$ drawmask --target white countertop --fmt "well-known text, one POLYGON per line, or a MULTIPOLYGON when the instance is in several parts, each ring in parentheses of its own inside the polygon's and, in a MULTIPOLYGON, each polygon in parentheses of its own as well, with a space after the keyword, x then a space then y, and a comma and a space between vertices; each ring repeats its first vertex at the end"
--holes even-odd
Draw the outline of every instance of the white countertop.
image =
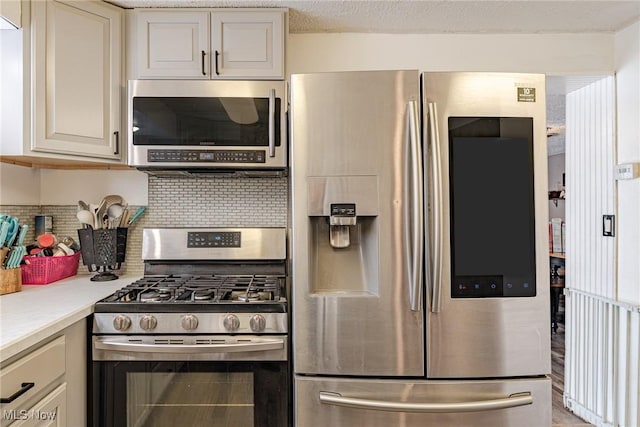
POLYGON ((105 282, 90 282, 91 275, 82 274, 46 285, 23 285, 22 291, 0 296, 0 362, 9 358, 91 314, 93 310, 94 303, 140 277, 135 275, 121 276, 116 280, 105 282))

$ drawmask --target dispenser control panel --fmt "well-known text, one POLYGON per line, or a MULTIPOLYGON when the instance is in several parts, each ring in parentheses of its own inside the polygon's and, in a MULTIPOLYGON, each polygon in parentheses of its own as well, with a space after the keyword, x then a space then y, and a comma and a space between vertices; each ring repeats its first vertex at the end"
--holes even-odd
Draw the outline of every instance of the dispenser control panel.
POLYGON ((356 205, 352 203, 339 203, 330 205, 331 211, 331 216, 339 216, 356 217, 356 205))

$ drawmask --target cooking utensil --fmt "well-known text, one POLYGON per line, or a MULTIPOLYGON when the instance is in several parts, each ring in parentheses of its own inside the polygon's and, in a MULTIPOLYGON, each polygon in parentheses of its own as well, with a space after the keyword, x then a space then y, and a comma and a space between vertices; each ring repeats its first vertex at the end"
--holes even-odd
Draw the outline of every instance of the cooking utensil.
POLYGON ((81 200, 80 199, 77 203, 79 209, 77 210, 85 210, 89 211, 90 209, 89 205, 83 201, 81 200))
POLYGON ((13 244, 16 237, 18 233, 19 223, 18 225, 19 221, 17 218, 13 217, 9 217, 8 221, 9 225, 9 227, 6 239, 6 246, 11 247, 13 244))
POLYGON ((6 220, 1 222, 0 227, 0 247, 6 246, 5 245, 5 243, 7 239, 8 232, 10 225, 6 220))
POLYGON ((112 203, 107 209, 107 214, 109 222, 109 228, 115 228, 116 221, 120 219, 124 212, 123 206, 119 203, 112 203))
POLYGON ((104 202, 105 200, 106 207, 108 210, 108 207, 114 204, 118 204, 123 205, 125 202, 122 196, 118 195, 108 195, 103 198, 104 202))
POLYGON ((123 213, 120 219, 119 227, 126 227, 131 216, 131 210, 127 208, 126 208, 123 213))
POLYGON ((96 226, 99 227, 104 224, 103 219, 104 216, 106 212, 106 202, 104 198, 100 203, 96 209, 95 214, 96 212, 96 220, 97 218, 96 226))
POLYGON ((1 248, 0 249, 0 267, 1 265, 4 269, 6 265, 5 261, 8 261, 7 257, 9 250, 9 248, 3 247, 1 248))
POLYGON ((139 207, 133 215, 132 215, 127 224, 130 225, 131 225, 145 212, 146 208, 145 206, 140 206, 142 207, 139 207))
POLYGON ((22 246, 24 244, 24 240, 26 236, 27 231, 29 227, 25 224, 20 227, 20 230, 18 236, 17 244, 18 246, 22 246))
POLYGON ((81 210, 77 212, 76 216, 80 222, 84 224, 89 226, 89 228, 93 228, 92 229, 96 227, 95 216, 96 215, 92 214, 89 210, 81 210))

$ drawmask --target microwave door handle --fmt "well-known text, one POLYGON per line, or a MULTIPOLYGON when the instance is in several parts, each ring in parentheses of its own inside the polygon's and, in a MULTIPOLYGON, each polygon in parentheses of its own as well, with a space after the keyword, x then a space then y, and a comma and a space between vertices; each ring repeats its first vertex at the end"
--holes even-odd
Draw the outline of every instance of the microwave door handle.
POLYGON ((411 177, 411 187, 412 191, 411 202, 411 238, 412 246, 411 251, 410 278, 411 282, 410 289, 410 309, 413 311, 422 311, 422 284, 423 280, 422 271, 422 260, 424 256, 424 246, 423 242, 424 228, 424 221, 422 213, 423 199, 423 183, 422 178, 421 149, 419 129, 419 117, 417 101, 410 101, 407 107, 409 150, 411 177))
POLYGON ((530 392, 517 393, 501 398, 486 400, 455 402, 421 403, 401 402, 345 397, 338 393, 321 391, 319 394, 319 399, 322 404, 332 405, 360 409, 376 410, 390 412, 427 413, 451 413, 485 411, 504 409, 533 404, 533 398, 530 392))
POLYGON ((269 157, 275 157, 275 99, 276 101, 275 94, 275 89, 270 89, 269 96, 269 157))
POLYGON ((438 314, 441 310, 442 278, 442 259, 444 243, 442 230, 444 226, 442 213, 443 209, 442 188, 442 167, 438 124, 437 107, 436 103, 430 102, 428 106, 429 132, 429 140, 431 156, 431 179, 432 185, 431 189, 433 222, 431 231, 433 246, 431 253, 432 255, 431 276, 432 288, 432 299, 431 312, 438 314))

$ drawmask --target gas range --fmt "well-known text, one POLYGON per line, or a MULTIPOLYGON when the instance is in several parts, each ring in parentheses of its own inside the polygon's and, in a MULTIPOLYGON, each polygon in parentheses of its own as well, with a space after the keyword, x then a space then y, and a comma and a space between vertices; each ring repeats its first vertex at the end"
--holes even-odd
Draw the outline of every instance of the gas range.
POLYGON ((286 253, 286 230, 282 228, 157 228, 143 230, 142 254, 145 275, 94 304, 91 346, 93 397, 93 425, 104 427, 131 425, 193 425, 214 424, 273 427, 290 426, 290 379, 286 253))
POLYGON ((173 228, 169 229, 144 229, 142 257, 145 263, 144 276, 96 303, 94 307, 93 336, 124 334, 152 335, 157 334, 286 334, 288 330, 288 311, 285 264, 286 254, 286 230, 282 228, 173 228))

